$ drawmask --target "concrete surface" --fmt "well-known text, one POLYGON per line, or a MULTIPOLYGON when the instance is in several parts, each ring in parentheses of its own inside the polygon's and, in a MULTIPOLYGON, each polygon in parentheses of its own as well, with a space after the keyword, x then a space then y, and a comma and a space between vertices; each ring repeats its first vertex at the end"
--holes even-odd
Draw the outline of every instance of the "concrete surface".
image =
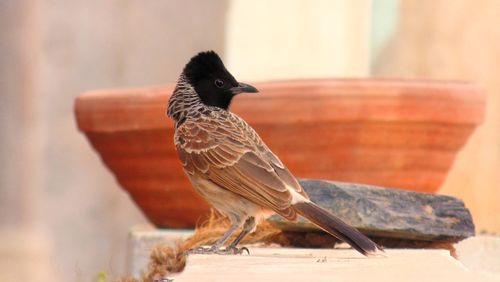
POLYGON ((500 237, 488 235, 488 236, 483 235, 481 236, 472 237, 462 241, 455 245, 458 258, 463 264, 466 267, 472 271, 477 272, 500 281, 500 237))
POLYGON ((232 256, 210 255, 193 255, 189 257, 186 268, 183 273, 173 277, 175 282, 190 281, 267 281, 353 281, 442 281, 499 281, 477 272, 467 270, 462 264, 450 256, 448 251, 442 250, 430 250, 390 249, 382 256, 366 258, 352 249, 309 249, 267 248, 250 248, 251 255, 232 256))
MULTIPOLYGON (((463 241, 455 245, 460 260, 453 258, 447 250, 415 249, 389 249, 384 253, 374 257, 365 257, 343 244, 335 249, 313 249, 262 247, 249 246, 251 255, 232 256, 210 255, 191 255, 188 259, 187 266, 183 273, 171 276, 176 282, 201 280, 206 281, 272 281, 279 279, 286 281, 404 281, 500 281, 500 237, 490 236, 476 236, 463 241)), ((192 234, 192 230, 157 230, 150 226, 142 226, 133 228, 129 237, 129 252, 127 269, 129 275, 137 277, 146 269, 151 248, 158 244, 173 244, 192 234)))

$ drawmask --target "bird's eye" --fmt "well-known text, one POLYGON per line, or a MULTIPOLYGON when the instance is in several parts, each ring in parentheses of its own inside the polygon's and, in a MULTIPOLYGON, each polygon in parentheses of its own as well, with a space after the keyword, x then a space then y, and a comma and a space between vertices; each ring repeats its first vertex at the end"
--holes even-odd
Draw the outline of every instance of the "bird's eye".
POLYGON ((214 82, 215 86, 219 87, 217 88, 222 88, 224 85, 224 81, 221 79, 216 79, 214 82))

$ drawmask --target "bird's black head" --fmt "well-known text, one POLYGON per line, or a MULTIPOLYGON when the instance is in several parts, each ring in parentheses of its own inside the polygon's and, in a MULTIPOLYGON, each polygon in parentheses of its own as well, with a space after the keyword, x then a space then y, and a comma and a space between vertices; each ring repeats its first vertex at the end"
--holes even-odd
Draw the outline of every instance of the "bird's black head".
POLYGON ((188 82, 192 85, 203 103, 209 106, 215 106, 224 109, 228 109, 233 97, 238 94, 243 92, 250 93, 255 93, 259 91, 256 88, 247 84, 237 82, 233 76, 228 72, 220 58, 214 51, 208 51, 206 52, 202 52, 193 57, 185 67, 183 73, 188 82))

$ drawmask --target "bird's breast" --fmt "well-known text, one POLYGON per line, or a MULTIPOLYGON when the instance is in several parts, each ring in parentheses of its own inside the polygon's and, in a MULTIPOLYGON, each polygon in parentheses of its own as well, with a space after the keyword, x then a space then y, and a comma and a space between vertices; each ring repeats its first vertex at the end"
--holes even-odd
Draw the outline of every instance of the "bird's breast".
POLYGON ((233 222, 236 221, 238 222, 245 219, 250 216, 254 217, 258 220, 263 219, 275 213, 270 210, 259 206, 239 195, 221 187, 211 181, 195 175, 191 175, 187 174, 195 190, 213 206, 217 210, 224 215, 230 218, 233 222))

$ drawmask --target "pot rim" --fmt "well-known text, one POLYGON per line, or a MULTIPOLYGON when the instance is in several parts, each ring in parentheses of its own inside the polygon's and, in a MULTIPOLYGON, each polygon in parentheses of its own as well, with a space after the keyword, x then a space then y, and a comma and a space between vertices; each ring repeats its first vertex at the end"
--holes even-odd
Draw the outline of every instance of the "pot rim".
MULTIPOLYGON (((424 122, 435 122, 474 125, 481 123, 484 119, 485 97, 483 89, 476 84, 462 81, 421 80, 398 78, 348 78, 334 79, 325 78, 321 79, 288 80, 253 83, 263 95, 244 95, 237 97, 232 107, 232 111, 240 115, 251 123, 281 123, 334 121, 341 122, 397 121, 424 122), (275 102, 280 104, 280 111, 276 111, 275 102)), ((75 112, 78 128, 85 132, 107 132, 157 129, 174 127, 172 121, 164 115, 166 104, 175 84, 171 84, 164 86, 151 86, 140 88, 97 90, 84 93, 75 100, 75 112)))

